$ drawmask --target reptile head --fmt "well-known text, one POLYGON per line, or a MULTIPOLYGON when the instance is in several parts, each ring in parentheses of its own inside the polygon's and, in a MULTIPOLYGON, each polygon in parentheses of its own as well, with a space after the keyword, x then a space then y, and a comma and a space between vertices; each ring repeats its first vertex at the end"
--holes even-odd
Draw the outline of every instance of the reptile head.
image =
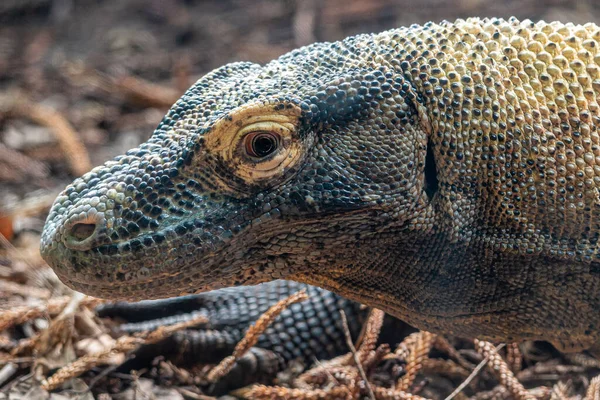
POLYGON ((248 63, 231 63, 204 76, 176 102, 147 142, 96 168, 70 184, 55 201, 47 220, 41 243, 42 255, 67 285, 91 295, 122 298, 159 297, 278 279, 314 280, 316 270, 322 272, 323 279, 361 267, 357 256, 371 237, 387 229, 406 227, 415 207, 425 207, 423 177, 427 137, 424 120, 419 114, 419 99, 403 72, 394 48, 385 46, 390 37, 358 36, 339 43, 318 44, 296 50, 264 66, 248 63))

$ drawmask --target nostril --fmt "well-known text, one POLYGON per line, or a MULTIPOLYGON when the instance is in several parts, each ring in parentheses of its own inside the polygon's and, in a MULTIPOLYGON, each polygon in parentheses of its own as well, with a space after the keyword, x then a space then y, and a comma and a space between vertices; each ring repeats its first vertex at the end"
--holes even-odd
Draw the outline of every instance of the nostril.
POLYGON ((92 236, 96 229, 96 224, 88 223, 76 223, 71 229, 69 233, 70 237, 78 241, 82 241, 92 236))
POLYGON ((66 229, 65 235, 63 238, 63 242, 69 249, 78 250, 87 250, 91 249, 100 231, 98 228, 99 221, 89 218, 75 222, 75 223, 66 229))
POLYGON ((84 216, 86 217, 73 218, 65 224, 64 230, 62 231, 61 240, 66 247, 73 250, 77 250, 86 251, 98 245, 98 242, 106 231, 106 221, 103 216, 95 214, 84 216))
POLYGON ((66 247, 70 249, 84 251, 88 250, 97 245, 105 226, 105 221, 102 216, 94 215, 89 215, 78 219, 74 218, 65 225, 61 240, 66 247))

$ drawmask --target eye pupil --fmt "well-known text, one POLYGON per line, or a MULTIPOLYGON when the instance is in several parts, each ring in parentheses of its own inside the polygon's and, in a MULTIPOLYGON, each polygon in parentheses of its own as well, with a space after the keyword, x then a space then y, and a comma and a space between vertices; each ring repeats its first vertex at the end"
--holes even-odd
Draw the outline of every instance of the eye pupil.
POLYGON ((267 133, 261 133, 253 136, 250 141, 250 145, 247 149, 249 154, 254 157, 258 157, 260 158, 265 157, 273 153, 277 149, 278 143, 277 138, 273 134, 267 133))
POLYGON ((259 136, 261 137, 256 138, 253 144, 253 148, 255 152, 258 156, 263 157, 269 154, 274 150, 275 146, 274 140, 271 138, 263 136, 259 136))

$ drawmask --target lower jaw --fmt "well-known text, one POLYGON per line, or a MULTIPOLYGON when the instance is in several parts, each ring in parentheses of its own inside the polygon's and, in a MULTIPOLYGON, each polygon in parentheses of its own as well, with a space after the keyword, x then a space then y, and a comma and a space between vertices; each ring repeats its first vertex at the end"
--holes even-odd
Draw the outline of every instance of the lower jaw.
POLYGON ((85 283, 73 280, 57 274, 59 278, 65 285, 74 290, 93 297, 114 300, 132 301, 145 299, 155 297, 169 297, 176 296, 176 294, 172 294, 159 288, 149 289, 137 286, 144 283, 128 283, 116 285, 117 284, 101 284, 85 283))
POLYGON ((171 275, 155 277, 144 281, 136 281, 112 283, 102 282, 95 280, 82 281, 78 279, 74 280, 61 274, 57 274, 60 280, 66 285, 72 289, 90 296, 104 299, 124 301, 135 301, 173 297, 218 289, 229 285, 224 284, 218 285, 204 285, 200 283, 196 286, 183 285, 177 286, 178 279, 171 275))

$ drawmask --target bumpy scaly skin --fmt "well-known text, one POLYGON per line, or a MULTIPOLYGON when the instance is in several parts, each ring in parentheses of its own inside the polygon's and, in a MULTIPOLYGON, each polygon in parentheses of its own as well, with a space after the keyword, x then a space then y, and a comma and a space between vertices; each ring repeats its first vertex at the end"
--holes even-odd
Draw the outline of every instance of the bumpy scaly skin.
MULTIPOLYGON (((298 359, 306 365, 311 365, 315 359, 329 359, 348 351, 339 314, 341 310, 346 314, 351 337, 357 337, 368 314, 368 308, 319 288, 294 282, 279 280, 256 286, 224 289, 183 298, 135 303, 104 305, 97 310, 101 317, 116 316, 132 322, 120 325, 120 331, 133 332, 156 329, 160 326, 169 325, 201 315, 207 316, 208 323, 203 325, 196 338, 197 343, 181 344, 189 347, 188 351, 181 350, 181 357, 186 363, 217 362, 232 352, 234 347, 243 337, 246 330, 265 312, 279 301, 303 289, 308 293, 309 299, 286 308, 261 335, 256 346, 275 353, 285 363, 298 359)), ((183 342, 186 335, 182 334, 173 339, 178 342, 183 342)))
POLYGON ((587 348, 600 338, 600 267, 598 249, 600 213, 600 114, 597 99, 600 94, 600 31, 598 26, 474 19, 397 29, 378 34, 353 36, 341 42, 317 44, 295 50, 264 66, 246 63, 229 64, 203 77, 173 106, 148 142, 78 179, 58 198, 48 218, 42 241, 42 253, 66 284, 95 296, 126 298, 161 297, 283 278, 314 284, 381 309, 426 330, 494 340, 547 339, 565 351, 587 348), (247 155, 245 137, 252 131, 275 132, 281 140, 274 155, 258 159, 247 155))
MULTIPOLYGON (((131 322, 119 325, 121 331, 132 332, 155 329, 160 326, 169 325, 203 315, 207 317, 208 322, 194 329, 180 331, 156 344, 144 346, 137 351, 134 358, 120 366, 118 370, 127 373, 134 369, 148 368, 157 356, 165 357, 178 365, 214 364, 230 355, 247 330, 268 308, 284 298, 303 289, 307 291, 309 299, 286 308, 261 335, 252 352, 237 364, 233 371, 220 380, 212 389, 211 394, 219 394, 257 382, 268 382, 288 366, 290 362, 299 361, 305 366, 311 366, 315 360, 326 360, 348 352, 344 330, 339 313, 342 309, 347 317, 349 331, 354 340, 358 337, 369 310, 356 303, 319 288, 290 281, 277 280, 256 286, 231 288, 166 300, 153 300, 136 303, 119 303, 102 305, 97 310, 100 316, 119 317, 131 322)), ((396 339, 402 330, 388 320, 388 329, 396 334, 396 339)))

